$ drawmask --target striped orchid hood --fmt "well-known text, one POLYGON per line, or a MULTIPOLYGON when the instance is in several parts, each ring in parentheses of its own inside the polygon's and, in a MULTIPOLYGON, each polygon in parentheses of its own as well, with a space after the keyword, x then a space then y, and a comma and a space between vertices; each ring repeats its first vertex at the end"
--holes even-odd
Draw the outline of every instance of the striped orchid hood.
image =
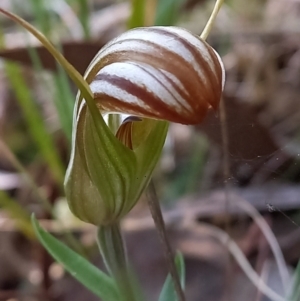
MULTIPOLYGON (((124 33, 103 47, 92 61, 85 74, 85 79, 90 88, 97 107, 90 106, 78 93, 74 114, 72 148, 70 160, 65 179, 65 191, 70 209, 81 220, 97 225, 110 225, 117 222, 128 213, 138 200, 150 181, 154 169, 160 157, 168 130, 168 123, 196 124, 202 121, 210 107, 216 109, 219 104, 224 83, 224 69, 221 59, 212 47, 198 37, 183 29, 175 27, 149 27, 147 28, 137 28, 124 33), (98 113, 98 108, 105 118, 109 112, 130 116, 121 123, 106 122, 98 113)), ((112 114, 112 118, 121 116, 112 114)))
POLYGON ((184 29, 176 27, 149 27, 145 28, 137 28, 126 32, 113 40, 101 49, 91 63, 86 72, 85 79, 89 84, 97 105, 103 113, 123 113, 137 116, 169 121, 184 124, 196 124, 202 121, 210 107, 216 109, 219 104, 225 80, 225 74, 223 64, 217 52, 208 44, 197 36, 184 29))

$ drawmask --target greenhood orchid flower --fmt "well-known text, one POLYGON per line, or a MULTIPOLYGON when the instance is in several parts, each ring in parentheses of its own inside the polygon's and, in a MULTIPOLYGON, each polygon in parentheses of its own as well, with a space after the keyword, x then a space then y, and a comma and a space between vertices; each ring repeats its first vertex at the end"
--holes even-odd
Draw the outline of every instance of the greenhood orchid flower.
POLYGON ((69 205, 73 213, 82 220, 99 226, 112 224, 119 221, 136 203, 149 182, 162 150, 166 136, 169 122, 175 122, 188 125, 200 123, 206 115, 209 108, 217 108, 220 101, 225 79, 223 63, 216 51, 203 40, 184 29, 173 27, 149 27, 147 28, 137 28, 124 33, 104 46, 95 57, 85 73, 85 78, 94 96, 95 103, 100 113, 98 118, 93 118, 93 113, 80 94, 77 95, 73 124, 72 152, 65 180, 65 189, 69 205), (108 114, 126 114, 130 116, 117 127, 108 126, 103 118, 108 114))

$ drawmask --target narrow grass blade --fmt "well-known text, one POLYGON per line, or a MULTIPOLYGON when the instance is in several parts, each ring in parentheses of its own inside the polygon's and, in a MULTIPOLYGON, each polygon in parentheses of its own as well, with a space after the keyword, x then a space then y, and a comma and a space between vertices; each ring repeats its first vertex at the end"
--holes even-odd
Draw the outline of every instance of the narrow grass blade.
MULTIPOLYGON (((159 297, 159 301, 176 301, 178 300, 177 296, 172 279, 170 275, 168 275, 163 287, 161 293, 159 297)), ((185 270, 184 259, 181 253, 177 253, 175 258, 175 262, 180 278, 181 285, 184 289, 185 283, 185 270)))
POLYGON ((44 7, 45 5, 44 0, 30 0, 32 9, 35 17, 36 18, 42 32, 46 34, 49 34, 51 31, 51 20, 50 22, 51 17, 48 11, 46 11, 44 7))
POLYGON ((79 5, 79 14, 78 16, 82 25, 85 39, 89 39, 91 37, 90 35, 89 16, 89 1, 87 0, 77 0, 79 5))
POLYGON ((19 204, 18 204, 16 200, 12 199, 6 192, 0 190, 0 205, 9 215, 15 222, 20 231, 24 233, 28 238, 32 239, 35 237, 34 232, 32 226, 30 222, 30 216, 28 212, 19 204))
POLYGON ((132 13, 129 19, 128 24, 128 28, 132 28, 145 26, 145 9, 146 1, 144 0, 131 0, 132 9, 132 13))
MULTIPOLYGON (((53 75, 55 86, 55 92, 54 103, 57 111, 61 126, 69 141, 71 141, 72 131, 72 118, 75 99, 74 95, 72 94, 68 80, 64 70, 58 63, 57 66, 57 74, 53 75)), ((31 5, 33 10, 38 24, 44 34, 48 35, 52 35, 52 25, 54 21, 51 16, 50 12, 45 5, 44 0, 31 0, 31 5)), ((43 70, 41 61, 35 49, 30 47, 28 50, 33 63, 33 65, 36 71, 40 72, 43 70)), ((47 85, 46 81, 44 84, 47 85)), ((85 0, 82 1, 86 2, 85 0)))
POLYGON ((293 277, 291 292, 289 294, 287 298, 287 301, 299 301, 300 299, 300 261, 299 261, 295 270, 293 277))
POLYGON ((64 168, 53 142, 53 141, 44 124, 41 114, 37 108, 33 97, 26 84, 20 69, 16 64, 12 63, 6 63, 4 67, 8 78, 11 84, 19 104, 21 107, 28 126, 31 134, 41 153, 48 165, 55 179, 60 183, 63 181, 64 173, 64 168))
POLYGON ((58 74, 53 75, 55 83, 56 93, 54 101, 59 118, 62 128, 65 134, 70 142, 72 138, 72 133, 73 113, 75 101, 75 97, 72 92, 69 83, 67 76, 65 72, 61 66, 58 66, 58 74))
POLYGON ((67 271, 82 284, 96 295, 101 298, 105 301, 118 301, 119 299, 118 293, 115 285, 113 280, 107 275, 103 272, 97 268, 84 258, 76 253, 61 242, 53 236, 40 227, 36 218, 32 215, 32 223, 36 234, 39 240, 55 260, 62 264, 67 271))
MULTIPOLYGON (((69 82, 66 74, 62 67, 57 63, 57 73, 53 74, 54 81, 55 85, 55 95, 53 100, 60 122, 62 129, 69 141, 71 141, 72 131, 73 110, 75 101, 75 98, 71 90, 69 82)), ((28 52, 32 62, 35 71, 39 73, 43 71, 42 63, 36 48, 28 47, 28 52)), ((51 89, 50 83, 46 81, 42 81, 41 84, 45 86, 46 89, 51 89)))
POLYGON ((155 20, 155 25, 164 26, 173 25, 177 20, 179 16, 180 12, 180 8, 184 0, 159 0, 158 3, 157 8, 157 12, 155 20))

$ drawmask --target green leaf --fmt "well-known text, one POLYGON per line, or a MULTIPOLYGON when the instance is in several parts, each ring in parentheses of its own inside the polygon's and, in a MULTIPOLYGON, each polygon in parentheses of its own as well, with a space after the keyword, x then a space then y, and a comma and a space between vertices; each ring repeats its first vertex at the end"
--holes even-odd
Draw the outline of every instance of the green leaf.
POLYGON ((145 0, 131 0, 132 9, 132 13, 129 19, 128 24, 128 28, 132 28, 145 26, 145 0))
POLYGON ((17 227, 30 239, 34 238, 34 234, 33 229, 30 222, 30 216, 28 212, 15 200, 10 197, 5 191, 0 191, 0 206, 9 214, 11 218, 13 218, 15 222, 17 227))
POLYGON ((63 68, 58 64, 58 74, 53 75, 55 81, 56 89, 56 96, 54 101, 58 114, 61 125, 67 138, 71 141, 72 137, 72 125, 73 113, 75 101, 67 76, 63 68))
POLYGON ((35 17, 40 27, 42 32, 47 35, 48 34, 51 32, 51 16, 49 12, 50 11, 46 9, 45 5, 44 0, 30 0, 31 8, 33 11, 35 17))
MULTIPOLYGON (((159 301, 178 301, 177 295, 174 288, 173 281, 170 275, 168 275, 163 287, 161 293, 159 297, 159 301)), ((185 268, 184 261, 183 257, 181 253, 177 253, 175 259, 175 263, 179 274, 181 285, 184 289, 185 283, 185 268)))
POLYGON ((159 0, 157 8, 157 12, 155 20, 155 25, 164 26, 173 25, 177 20, 179 16, 181 6, 184 1, 185 0, 159 0))
POLYGON ((76 253, 43 229, 41 228, 33 214, 32 219, 32 223, 36 234, 38 238, 42 244, 47 250, 55 260, 62 264, 67 271, 76 279, 82 284, 96 295, 101 298, 105 301, 115 301, 119 300, 118 293, 114 281, 107 275, 103 272, 97 268, 84 258, 76 253))
POLYGON ((84 32, 85 39, 89 39, 91 37, 89 21, 89 13, 90 15, 89 6, 89 1, 85 0, 78 0, 79 8, 78 12, 80 21, 82 25, 84 32))
POLYGON ((293 276, 292 287, 290 292, 286 300, 289 301, 299 301, 300 299, 300 261, 299 261, 296 268, 293 276))

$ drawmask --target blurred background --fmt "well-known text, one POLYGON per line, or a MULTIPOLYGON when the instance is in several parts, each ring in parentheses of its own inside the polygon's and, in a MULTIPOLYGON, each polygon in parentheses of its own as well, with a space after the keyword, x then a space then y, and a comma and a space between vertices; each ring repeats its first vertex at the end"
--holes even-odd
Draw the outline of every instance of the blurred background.
MULTIPOLYGON (((183 252, 186 264, 186 295, 188 301, 248 301, 274 300, 263 295, 247 276, 251 267, 272 290, 283 296, 291 295, 285 300, 300 301, 297 289, 290 293, 294 276, 298 290, 300 270, 297 266, 300 256, 300 61, 300 0, 227 0, 222 7, 208 41, 222 56, 226 70, 226 82, 223 100, 225 111, 211 111, 203 123, 195 127, 172 124, 161 160, 153 178, 162 205, 171 242, 174 248, 183 252)), ((35 300, 80 301, 97 299, 53 261, 36 239, 31 228, 30 215, 33 211, 44 227, 98 266, 104 268, 95 243, 95 228, 77 220, 70 212, 64 199, 63 180, 69 157, 72 125, 72 112, 77 90, 62 69, 33 37, 4 17, 0 16, 0 254, 0 301, 35 300)), ((213 8, 214 0, 147 0, 145 19, 138 14, 139 0, 130 2, 107 0, 0 0, 0 6, 21 16, 43 32, 63 53, 82 75, 91 59, 104 44, 131 26, 150 25, 175 25, 184 27, 196 34, 200 34, 213 8)), ((167 273, 164 257, 144 197, 125 220, 123 226, 130 260, 148 300, 156 300, 167 273)))

